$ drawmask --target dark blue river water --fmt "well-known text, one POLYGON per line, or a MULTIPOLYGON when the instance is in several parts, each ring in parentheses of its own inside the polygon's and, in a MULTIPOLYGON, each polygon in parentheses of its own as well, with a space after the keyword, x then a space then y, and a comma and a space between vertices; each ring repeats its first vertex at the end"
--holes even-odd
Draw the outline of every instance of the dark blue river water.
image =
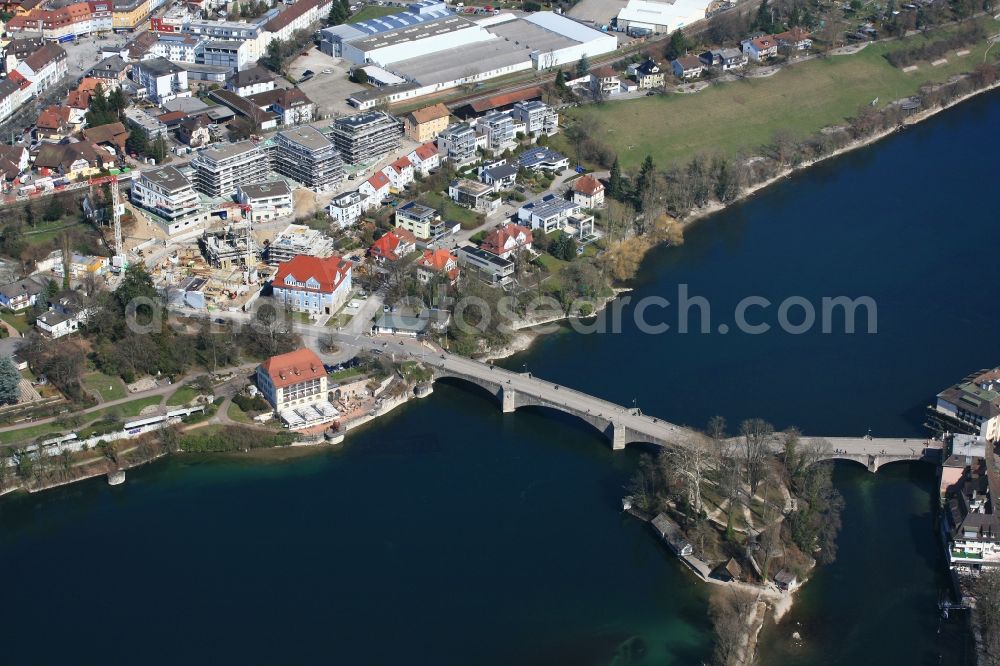
MULTIPOLYGON (((637 451, 613 454, 599 435, 570 418, 532 410, 502 416, 486 396, 465 387, 439 383, 433 395, 352 436, 341 450, 282 460, 180 456, 133 472, 120 488, 95 480, 44 494, 0 500, 0 626, 4 627, 3 663, 220 663, 328 662, 350 664, 698 664, 712 652, 705 591, 662 550, 643 526, 620 513, 621 490, 636 465, 637 451)), ((711 302, 712 326, 731 324, 730 333, 640 335, 628 316, 621 335, 582 335, 563 329, 506 364, 625 403, 635 401, 645 412, 701 427, 715 413, 734 423, 754 415, 816 434, 920 435, 923 409, 937 390, 970 371, 996 362, 1000 308, 982 273, 1000 246, 994 159, 1000 152, 1000 97, 994 94, 967 103, 915 128, 786 181, 690 230, 685 247, 651 254, 631 298, 658 295, 675 302, 679 283, 711 302), (742 335, 732 330, 734 307, 745 296, 818 299, 869 296, 877 303, 877 334, 742 335)), ((847 501, 838 562, 815 573, 790 616, 764 638, 762 660, 769 664, 961 664, 960 626, 938 622, 935 605, 945 583, 933 533, 934 477, 932 469, 903 463, 870 475, 859 467, 838 467, 836 481, 847 501)), ((753 320, 777 322, 776 314, 758 308, 753 320)), ((659 316, 674 325, 677 317, 668 309, 659 316)))

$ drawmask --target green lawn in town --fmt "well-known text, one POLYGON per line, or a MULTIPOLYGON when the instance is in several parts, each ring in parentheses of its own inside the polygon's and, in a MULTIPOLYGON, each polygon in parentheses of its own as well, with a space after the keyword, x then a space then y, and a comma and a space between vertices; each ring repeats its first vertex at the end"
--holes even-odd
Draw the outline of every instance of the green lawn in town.
POLYGON ((0 317, 6 322, 11 325, 17 330, 23 334, 30 330, 31 328, 27 322, 27 318, 25 313, 16 313, 5 310, 0 311, 0 317))
MULTIPOLYGON (((699 154, 754 152, 770 142, 776 130, 787 130, 802 138, 828 126, 842 124, 862 106, 878 98, 878 107, 916 93, 925 83, 942 82, 956 74, 970 71, 983 61, 986 42, 968 47, 970 54, 959 57, 949 52, 946 64, 935 66, 923 61, 915 72, 906 73, 892 66, 883 56, 887 51, 939 40, 943 32, 919 35, 904 40, 872 44, 857 54, 820 58, 785 68, 769 78, 749 79, 713 86, 695 94, 670 94, 579 107, 566 113, 589 130, 594 137, 614 148, 624 168, 637 167, 648 153, 661 167, 699 154)), ((557 148, 573 153, 563 133, 554 137, 557 148)), ((988 34, 998 33, 1000 23, 989 18, 983 20, 988 34)))
POLYGON ((95 371, 84 375, 82 380, 85 387, 90 390, 95 391, 100 394, 103 402, 120 399, 126 397, 126 389, 123 381, 119 378, 95 371))
POLYGON ((349 22, 354 23, 372 19, 387 15, 400 13, 406 10, 405 7, 369 5, 363 8, 355 14, 350 17, 349 22))
POLYGON ((253 422, 251 418, 235 403, 231 403, 227 411, 227 414, 230 419, 236 422, 246 424, 252 424, 253 422))
POLYGON ((443 220, 458 222, 463 229, 473 229, 479 227, 482 223, 475 212, 467 208, 460 206, 444 195, 438 192, 433 192, 421 194, 421 199, 439 212, 443 220))
POLYGON ((197 396, 200 392, 192 387, 185 385, 180 388, 170 396, 166 403, 169 406, 179 406, 186 405, 197 396))

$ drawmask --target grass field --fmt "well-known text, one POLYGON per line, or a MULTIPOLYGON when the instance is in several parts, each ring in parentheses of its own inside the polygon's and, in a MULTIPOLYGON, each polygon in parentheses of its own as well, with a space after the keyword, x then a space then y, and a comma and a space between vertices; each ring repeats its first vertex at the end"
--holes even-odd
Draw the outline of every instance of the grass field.
POLYGON ((24 239, 28 244, 35 245, 45 244, 53 240, 63 233, 72 229, 77 229, 84 230, 85 226, 92 234, 93 231, 89 226, 80 221, 65 217, 59 220, 39 222, 36 226, 27 228, 23 233, 24 239))
MULTIPOLYGON (((829 126, 844 123, 861 106, 878 98, 880 107, 898 99, 912 95, 925 83, 942 82, 956 74, 970 71, 983 60, 986 42, 969 48, 970 54, 959 58, 949 52, 947 63, 936 67, 921 62, 917 71, 906 73, 890 65, 882 55, 891 50, 940 39, 941 33, 932 33, 929 37, 915 36, 899 41, 874 44, 853 55, 833 56, 787 67, 771 77, 716 85, 695 94, 670 94, 582 107, 568 111, 567 115, 589 129, 593 136, 616 149, 623 168, 637 167, 648 153, 662 167, 698 154, 753 152, 768 143, 779 128, 803 137, 829 126)), ((1000 31, 1000 22, 983 18, 989 35, 1000 31)), ((564 133, 556 136, 559 149, 567 150, 564 133)))
POLYGON ((394 7, 371 5, 365 7, 355 14, 350 17, 349 22, 353 23, 368 20, 382 16, 404 12, 406 9, 402 7, 394 7))
POLYGON ((175 392, 168 399, 166 404, 170 406, 178 406, 185 405, 196 397, 200 393, 195 389, 186 385, 181 387, 175 392))
POLYGON ((467 208, 460 206, 449 198, 437 192, 430 192, 422 194, 420 198, 427 202, 428 205, 434 208, 440 213, 443 220, 458 222, 463 229, 473 229, 482 225, 475 212, 467 208))
POLYGON ((4 310, 5 311, 0 312, 0 317, 6 322, 23 334, 32 328, 28 325, 26 315, 23 313, 16 313, 4 310))
POLYGON ((120 378, 111 376, 98 372, 92 372, 83 376, 83 383, 86 388, 97 392, 100 394, 103 401, 117 400, 126 396, 126 390, 124 384, 120 378))
POLYGON ((230 419, 239 423, 249 424, 253 423, 252 419, 235 403, 231 403, 227 411, 227 414, 230 419))

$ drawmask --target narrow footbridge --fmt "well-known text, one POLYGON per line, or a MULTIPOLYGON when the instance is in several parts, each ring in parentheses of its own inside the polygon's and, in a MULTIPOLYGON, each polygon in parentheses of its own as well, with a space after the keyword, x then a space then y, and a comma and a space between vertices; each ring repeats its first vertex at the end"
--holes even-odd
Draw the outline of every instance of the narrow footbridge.
MULTIPOLYGON (((645 443, 662 446, 685 446, 701 436, 697 431, 643 413, 637 409, 623 406, 537 377, 527 372, 519 373, 466 358, 446 353, 425 357, 426 362, 434 369, 435 379, 450 378, 461 380, 481 387, 496 397, 505 413, 524 407, 540 406, 571 414, 588 423, 606 436, 614 450, 620 450, 632 443, 645 443)), ((829 443, 830 450, 826 458, 858 462, 873 472, 883 465, 893 462, 922 460, 935 462, 940 459, 941 443, 932 440, 856 437, 804 437, 803 440, 822 439, 829 443)), ((780 444, 776 441, 775 448, 780 450, 780 444)))

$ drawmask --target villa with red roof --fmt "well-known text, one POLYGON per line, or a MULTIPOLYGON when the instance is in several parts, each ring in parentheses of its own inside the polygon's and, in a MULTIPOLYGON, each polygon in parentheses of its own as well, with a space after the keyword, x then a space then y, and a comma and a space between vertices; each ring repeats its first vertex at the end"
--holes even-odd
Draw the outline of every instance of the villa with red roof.
POLYGON ((599 180, 591 175, 587 174, 578 179, 574 184, 572 188, 573 192, 573 201, 582 207, 591 209, 603 207, 604 203, 604 186, 599 180))
POLYGON ((376 207, 381 204, 382 200, 390 194, 390 179, 381 171, 374 174, 358 188, 358 192, 369 198, 376 203, 376 207))
POLYGON ((264 397, 291 429, 307 428, 334 420, 340 413, 327 401, 327 374, 321 359, 312 350, 301 348, 292 352, 272 357, 256 368, 256 384, 264 397))
POLYGON ((414 166, 406 156, 398 159, 390 165, 382 169, 382 173, 388 178, 393 189, 401 190, 414 181, 414 166))
POLYGON ((425 176, 429 174, 431 170, 438 168, 440 165, 440 155, 436 143, 432 140, 421 145, 409 153, 408 158, 418 172, 425 176))
POLYGON ((413 252, 416 246, 416 238, 411 232, 403 228, 396 228, 380 237, 370 248, 370 253, 373 258, 380 263, 387 261, 395 261, 413 252))
POLYGON ((297 312, 304 312, 316 315, 325 315, 334 314, 346 300, 352 289, 351 264, 335 256, 321 258, 304 255, 297 255, 290 260, 280 264, 272 282, 274 300, 297 312))
POLYGON ((422 257, 417 260, 417 277, 419 281, 425 283, 430 281, 435 277, 443 277, 447 279, 450 285, 454 285, 458 280, 460 273, 457 257, 445 248, 432 249, 425 249, 422 257))
POLYGON ((525 250, 531 251, 532 245, 532 232, 529 228, 513 223, 508 223, 490 232, 484 239, 480 245, 480 249, 487 251, 504 259, 510 259, 512 255, 525 250))

